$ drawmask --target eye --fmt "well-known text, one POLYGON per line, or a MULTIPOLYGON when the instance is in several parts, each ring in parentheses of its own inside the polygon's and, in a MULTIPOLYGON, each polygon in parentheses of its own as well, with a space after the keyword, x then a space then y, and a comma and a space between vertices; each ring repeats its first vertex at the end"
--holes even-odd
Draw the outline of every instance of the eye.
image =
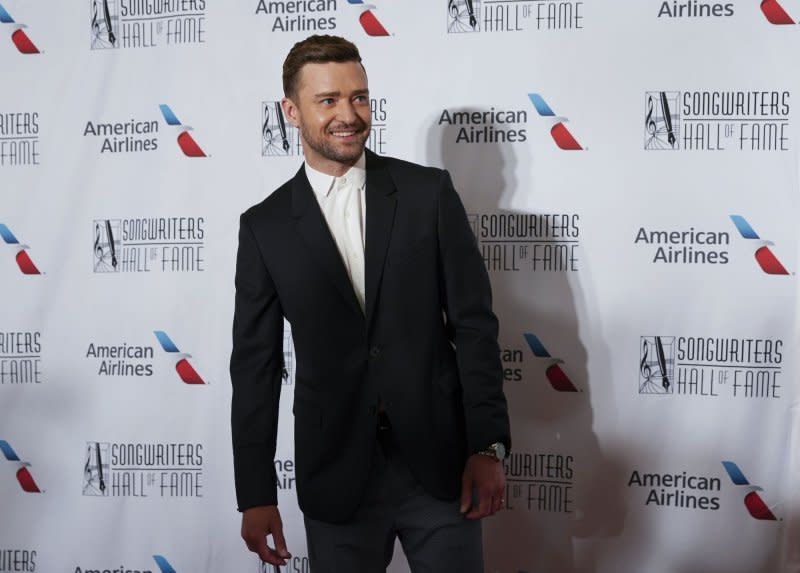
POLYGON ((365 95, 359 95, 355 97, 355 101, 359 103, 368 103, 368 97, 365 95))
POLYGON ((331 105, 334 103, 334 99, 332 97, 328 97, 321 100, 319 101, 324 105, 331 105))

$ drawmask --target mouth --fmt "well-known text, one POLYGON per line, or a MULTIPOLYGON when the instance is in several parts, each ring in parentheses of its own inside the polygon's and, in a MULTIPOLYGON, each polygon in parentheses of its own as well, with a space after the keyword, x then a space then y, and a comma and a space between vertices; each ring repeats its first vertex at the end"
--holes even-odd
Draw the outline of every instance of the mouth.
POLYGON ((338 140, 346 143, 358 141, 360 136, 363 132, 363 128, 351 128, 347 129, 342 129, 330 130, 329 133, 338 140))

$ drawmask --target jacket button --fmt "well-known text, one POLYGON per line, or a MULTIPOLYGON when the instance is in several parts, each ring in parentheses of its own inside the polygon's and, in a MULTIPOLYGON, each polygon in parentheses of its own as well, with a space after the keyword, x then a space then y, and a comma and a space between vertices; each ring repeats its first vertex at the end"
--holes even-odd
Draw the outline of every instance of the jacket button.
POLYGON ((381 351, 379 347, 378 346, 374 346, 370 349, 369 353, 372 358, 377 358, 379 355, 381 351))

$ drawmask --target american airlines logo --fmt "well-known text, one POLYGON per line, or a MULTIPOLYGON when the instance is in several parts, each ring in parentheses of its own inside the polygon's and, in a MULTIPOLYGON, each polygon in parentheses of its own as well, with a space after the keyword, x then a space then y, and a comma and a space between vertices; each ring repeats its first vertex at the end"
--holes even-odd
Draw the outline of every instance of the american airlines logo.
POLYGON ((6 25, 6 29, 10 32, 11 40, 21 54, 38 54, 39 50, 29 37, 25 32, 26 25, 15 21, 1 3, 0 6, 0 24, 6 25))
POLYGON ((41 493, 41 490, 34 479, 30 471, 31 463, 21 460, 8 441, 0 439, 0 449, 6 461, 14 463, 17 467, 16 472, 16 478, 22 490, 28 493, 41 493))
POLYGON ((348 0, 348 3, 360 10, 359 22, 366 34, 372 37, 383 37, 391 35, 378 19, 374 11, 377 6, 365 3, 363 0, 348 0))
POLYGON ((568 150, 572 151, 583 150, 583 148, 564 124, 569 120, 565 117, 561 116, 557 116, 541 95, 537 93, 529 93, 529 98, 539 115, 550 120, 552 124, 550 130, 551 136, 558 147, 563 150, 568 150))
POLYGON ((175 369, 182 381, 187 384, 205 384, 204 380, 202 379, 187 359, 191 358, 191 354, 186 353, 182 353, 170 338, 164 331, 153 331, 163 350, 173 358, 175 362, 175 369))
POLYGON ((764 273, 772 275, 789 275, 789 272, 777 258, 770 248, 774 243, 770 241, 761 239, 760 237, 744 217, 740 215, 731 215, 730 217, 739 232, 744 239, 751 241, 754 248, 754 257, 757 262, 764 273))
POLYGON ((524 337, 532 353, 538 358, 546 360, 547 364, 545 371, 545 375, 555 391, 562 392, 578 392, 577 388, 561 367, 564 362, 561 358, 553 358, 538 337, 531 333, 524 333, 524 337))
POLYGON ((776 521, 777 519, 771 508, 767 506, 763 499, 757 492, 764 490, 761 487, 750 484, 737 464, 731 461, 723 461, 722 464, 732 481, 734 485, 739 486, 744 493, 744 504, 751 516, 756 520, 776 521))

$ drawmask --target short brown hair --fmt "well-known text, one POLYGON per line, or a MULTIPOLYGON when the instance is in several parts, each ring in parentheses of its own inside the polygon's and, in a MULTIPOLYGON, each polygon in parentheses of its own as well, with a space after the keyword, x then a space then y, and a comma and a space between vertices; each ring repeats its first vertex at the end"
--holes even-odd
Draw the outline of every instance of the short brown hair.
POLYGON ((361 63, 361 57, 355 44, 339 36, 325 35, 312 35, 292 47, 284 62, 282 75, 284 95, 290 99, 295 97, 296 93, 299 73, 303 66, 308 63, 347 62, 356 62, 361 63))

